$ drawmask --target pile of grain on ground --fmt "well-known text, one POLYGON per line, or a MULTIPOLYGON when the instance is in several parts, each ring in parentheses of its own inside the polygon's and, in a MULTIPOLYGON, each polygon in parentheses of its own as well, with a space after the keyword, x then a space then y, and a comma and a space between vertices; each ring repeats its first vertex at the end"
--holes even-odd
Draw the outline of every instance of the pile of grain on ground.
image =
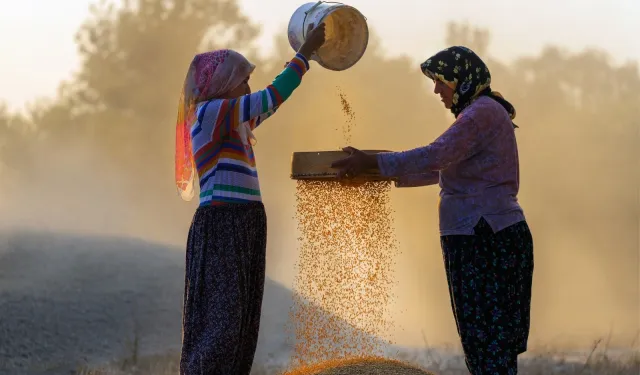
POLYGON ((429 375, 431 374, 413 366, 395 360, 373 357, 358 358, 329 361, 297 369, 293 371, 285 373, 284 375, 362 375, 366 374, 403 375, 429 375))
MULTIPOLYGON (((563 357, 560 352, 548 353, 543 356, 531 356, 527 355, 520 359, 518 374, 526 375, 637 375, 640 370, 640 356, 637 351, 621 358, 603 353, 599 355, 590 355, 588 351, 583 353, 583 358, 563 357)), ((131 356, 127 359, 97 368, 81 368, 69 375, 174 375, 178 373, 179 353, 172 353, 165 356, 143 357, 136 362, 131 361, 131 356)), ((464 358, 460 355, 436 349, 430 349, 401 350, 396 353, 397 359, 405 363, 410 363, 437 374, 448 375, 470 375, 464 364, 464 358)), ((277 353, 279 361, 270 365, 254 364, 251 375, 282 375, 286 369, 287 355, 283 353, 277 353)), ((327 369, 335 360, 315 366, 301 368, 284 375, 310 375, 302 370, 327 369)), ((315 373, 315 375, 328 375, 325 373, 315 373)), ((56 375, 62 372, 54 372, 50 375, 56 375)), ((364 374, 377 373, 369 371, 364 374)), ((6 372, 10 374, 23 372, 6 372)))
POLYGON ((394 236, 389 198, 390 186, 389 182, 368 182, 357 184, 350 184, 334 181, 298 181, 296 196, 300 249, 294 288, 294 302, 291 319, 296 340, 292 366, 297 367, 339 358, 378 355, 384 350, 384 337, 392 326, 387 309, 392 299, 391 285, 394 281, 392 271, 398 248, 394 236), (340 318, 354 325, 354 330, 345 330, 339 324, 340 318))

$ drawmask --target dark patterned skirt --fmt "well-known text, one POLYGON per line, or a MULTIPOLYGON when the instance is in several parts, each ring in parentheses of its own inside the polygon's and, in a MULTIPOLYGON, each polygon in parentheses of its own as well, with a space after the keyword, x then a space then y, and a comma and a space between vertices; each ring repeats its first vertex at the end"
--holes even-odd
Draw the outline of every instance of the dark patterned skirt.
POLYGON ((483 218, 475 228, 475 236, 441 236, 441 243, 454 316, 462 344, 468 369, 474 375, 510 375, 517 374, 517 355, 526 351, 529 333, 532 280, 534 266, 533 253, 533 239, 527 223, 523 221, 495 233, 483 218))
POLYGON ((180 375, 249 375, 257 344, 265 277, 266 234, 267 230, 265 210, 262 203, 248 203, 201 207, 197 209, 189 232, 186 255, 186 267, 183 315, 182 349, 180 367, 180 375))

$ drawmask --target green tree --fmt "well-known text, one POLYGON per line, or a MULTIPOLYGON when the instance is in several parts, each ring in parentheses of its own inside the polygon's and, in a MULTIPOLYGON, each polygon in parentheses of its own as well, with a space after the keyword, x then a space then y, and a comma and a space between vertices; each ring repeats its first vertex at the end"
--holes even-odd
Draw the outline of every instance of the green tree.
POLYGON ((451 46, 456 45, 466 46, 474 51, 480 56, 486 56, 490 42, 490 33, 487 29, 475 27, 467 23, 461 23, 451 22, 447 24, 447 31, 445 39, 447 45, 451 46))
POLYGON ((158 174, 169 175, 173 154, 173 129, 180 89, 190 60, 204 45, 220 47, 228 45, 250 47, 259 30, 239 10, 235 1, 189 0, 139 0, 125 1, 121 8, 106 2, 92 6, 90 19, 85 22, 76 37, 83 64, 74 82, 73 95, 75 110, 80 111, 82 121, 75 121, 75 127, 89 127, 94 141, 117 163, 127 166, 127 170, 143 179, 156 178, 158 174))
POLYGON ((28 167, 28 162, 30 159, 30 145, 34 143, 36 136, 28 121, 24 116, 11 112, 4 103, 0 103, 0 187, 15 186, 18 182, 21 176, 22 168, 28 167))

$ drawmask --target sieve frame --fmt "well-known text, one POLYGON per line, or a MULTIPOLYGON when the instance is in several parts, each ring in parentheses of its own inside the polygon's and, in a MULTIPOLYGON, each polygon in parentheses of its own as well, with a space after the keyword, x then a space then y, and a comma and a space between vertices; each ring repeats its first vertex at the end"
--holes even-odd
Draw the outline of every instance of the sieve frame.
MULTIPOLYGON (((390 177, 382 176, 377 170, 367 170, 355 177, 351 178, 337 178, 338 169, 330 167, 333 162, 347 157, 349 154, 343 151, 324 151, 307 151, 295 152, 292 154, 290 179, 295 180, 301 180, 359 182, 393 181, 397 181, 397 177, 390 177)), ((392 152, 387 150, 360 150, 368 154, 374 154, 386 152, 392 152)))

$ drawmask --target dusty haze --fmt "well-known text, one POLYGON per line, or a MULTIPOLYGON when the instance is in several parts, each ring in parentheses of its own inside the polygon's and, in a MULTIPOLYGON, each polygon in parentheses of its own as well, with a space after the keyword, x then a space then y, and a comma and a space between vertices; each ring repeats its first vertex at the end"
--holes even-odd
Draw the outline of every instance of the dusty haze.
MULTIPOLYGON (((196 202, 182 202, 173 187, 173 140, 175 115, 180 86, 193 52, 212 46, 230 46, 254 57, 250 50, 258 30, 238 26, 247 21, 233 4, 198 0, 173 0, 177 8, 164 9, 157 0, 113 16, 103 9, 79 31, 78 44, 84 60, 80 73, 62 86, 58 97, 35 106, 26 118, 0 110, 0 148, 1 166, 0 224, 4 230, 25 227, 72 233, 127 236, 168 244, 181 252, 196 202), (179 7, 187 3, 212 16, 203 17, 179 7), (214 30, 228 30, 220 40, 214 30)), ((495 88, 517 107, 517 135, 521 158, 521 201, 536 240, 531 346, 589 347, 594 339, 612 334, 612 345, 629 347, 639 332, 639 249, 640 231, 638 189, 640 180, 639 127, 640 79, 637 63, 616 66, 601 50, 567 54, 553 45, 535 55, 498 62, 484 52, 491 42, 490 31, 455 25, 448 30, 448 44, 464 44, 476 50, 489 63, 495 88)), ((358 120, 352 128, 352 145, 359 148, 405 150, 430 143, 454 119, 441 106, 431 84, 408 58, 384 56, 374 34, 366 55, 353 69, 339 73, 322 70, 315 62, 300 87, 278 113, 255 132, 258 142, 255 148, 263 196, 269 218, 267 275, 290 287, 297 255, 294 184, 289 178, 290 156, 294 151, 335 149, 344 146, 342 126, 346 119, 341 110, 340 91, 346 94, 358 120)), ((397 258, 396 342, 401 345, 424 345, 423 331, 431 346, 457 342, 457 337, 448 297, 437 231, 438 187, 392 190, 396 232, 402 254, 397 258)), ((253 90, 264 88, 293 54, 283 37, 278 39, 273 57, 260 62, 251 82, 253 90)))

